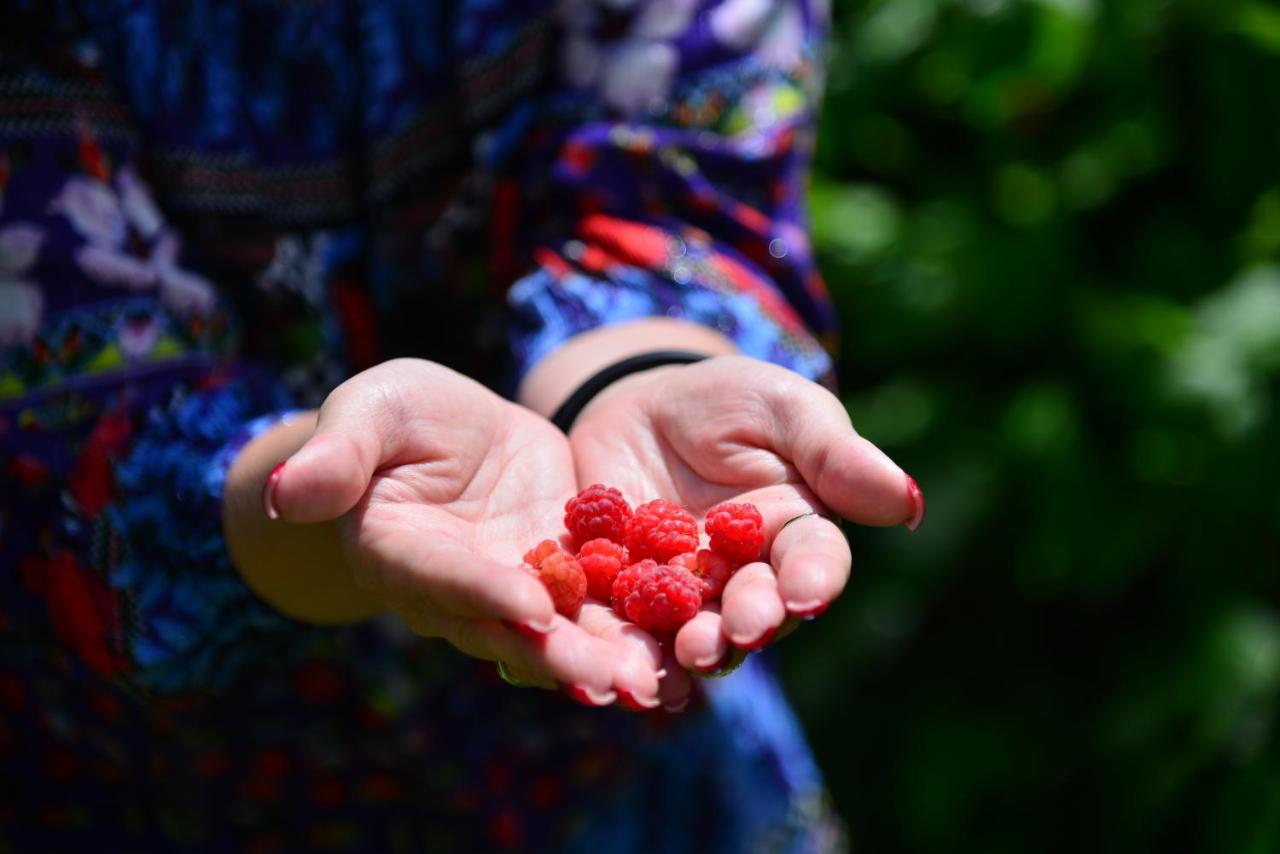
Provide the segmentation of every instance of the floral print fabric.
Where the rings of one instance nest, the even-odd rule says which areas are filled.
[[[509,690],[482,666],[408,636],[391,622],[327,631],[295,625],[258,601],[239,579],[225,554],[219,519],[223,477],[240,447],[300,406],[315,406],[343,377],[395,354],[438,359],[508,391],[533,363],[578,331],[655,314],[714,325],[748,353],[827,380],[833,316],[810,255],[800,197],[811,141],[822,11],[798,0],[516,3],[486,2],[212,2],[147,4],[19,2],[0,41],[0,624],[0,830],[15,847],[221,848],[548,848],[608,839],[619,848],[736,850],[763,838],[771,849],[820,850],[840,843],[815,770],[774,681],[756,659],[677,718],[581,710],[555,697]],[[656,836],[646,812],[694,804]]]

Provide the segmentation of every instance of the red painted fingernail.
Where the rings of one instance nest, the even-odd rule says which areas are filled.
[[[816,605],[804,607],[792,607],[788,604],[788,611],[790,615],[805,620],[810,620],[819,616],[828,610],[830,602],[824,602]]]
[[[617,689],[619,701],[623,706],[630,710],[640,712],[649,711],[657,707],[661,703],[657,698],[648,703],[643,703],[638,700],[632,692],[624,689]]]
[[[602,695],[595,695],[585,686],[577,684],[561,684],[560,690],[570,698],[586,706],[595,708],[609,705],[616,699],[616,695],[613,691],[609,691]]]
[[[919,528],[925,519],[926,511],[925,498],[916,480],[908,474],[907,478],[909,494],[913,509],[912,515],[904,524],[909,531],[914,532]]]
[[[685,710],[689,704],[690,698],[687,696],[681,700],[674,703],[664,704],[663,708],[667,713],[676,714]]]
[[[695,665],[699,672],[706,674],[714,674],[728,666],[733,654],[733,649],[726,649],[723,655],[717,660],[711,664],[706,666],[700,665]]]
[[[742,650],[753,651],[761,649],[769,645],[776,637],[777,631],[777,627],[771,627],[764,632],[760,637],[753,641],[738,645]]]
[[[275,520],[279,518],[279,514],[276,504],[276,494],[280,478],[286,462],[281,462],[273,468],[264,485],[262,500],[264,512],[268,519]]]
[[[502,625],[530,640],[541,641],[555,629],[554,623],[550,623],[544,626],[528,621],[524,622],[508,620],[503,620]]]

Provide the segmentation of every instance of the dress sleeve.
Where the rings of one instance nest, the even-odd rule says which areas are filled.
[[[715,328],[733,340],[744,353],[788,367],[812,379],[829,380],[835,323],[827,292],[814,267],[803,197],[812,148],[826,14],[806,0],[660,0],[635,5],[582,0],[562,5],[557,81],[526,153],[529,174],[545,173],[542,208],[521,214],[521,226],[536,230],[535,267],[509,290],[517,376],[571,336],[601,325],[652,316],[682,318]]]
[[[301,631],[252,595],[229,562],[222,538],[220,506],[226,470],[243,444],[290,412],[290,399],[273,376],[238,359],[237,322],[221,292],[189,266],[179,233],[166,222],[135,166],[135,141],[129,117],[106,85],[87,72],[0,63],[0,295],[0,629],[18,642],[47,649],[50,665],[84,669],[145,695],[219,692],[230,684],[261,647]]]

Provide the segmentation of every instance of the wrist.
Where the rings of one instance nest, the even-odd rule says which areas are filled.
[[[673,375],[686,368],[687,364],[665,364],[646,369],[621,378],[611,383],[592,398],[581,410],[574,423],[581,423],[589,420],[595,412],[603,409],[617,400],[637,396],[652,400],[661,393],[656,390]]]
[[[607,367],[639,355],[656,351],[684,351],[710,356],[737,353],[734,343],[711,328],[688,322],[658,317],[599,327],[570,338],[534,366],[521,384],[516,397],[516,401],[549,419],[585,383]]]
[[[347,623],[366,618],[381,610],[381,603],[355,585],[343,556],[336,523],[294,524],[268,517],[263,498],[267,480],[280,463],[298,450],[314,432],[317,414],[310,410],[276,424],[247,443],[228,469],[223,501],[223,529],[230,559],[247,586],[260,598],[285,615],[303,622],[326,625]]]

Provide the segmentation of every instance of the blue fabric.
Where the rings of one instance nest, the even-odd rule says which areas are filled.
[[[150,413],[142,435],[115,471],[121,498],[109,509],[109,522],[121,536],[125,555],[109,575],[110,586],[130,596],[133,666],[128,673],[129,684],[149,693],[170,694],[199,690],[221,692],[250,665],[261,649],[268,646],[284,653],[299,644],[300,629],[253,594],[231,566],[222,536],[221,503],[227,469],[241,447],[288,415],[286,396],[270,387],[256,393],[251,380],[241,380],[203,394],[186,395]],[[248,420],[250,415],[266,410],[268,414]]]
[[[257,599],[230,566],[219,522],[225,472],[246,443],[296,406],[314,406],[345,377],[397,354],[436,359],[495,386],[508,385],[574,333],[639,317],[675,316],[717,328],[747,353],[829,381],[835,320],[808,243],[801,193],[810,153],[825,13],[805,0],[521,3],[492,0],[335,0],[331,2],[98,0],[20,1],[0,29],[0,633],[0,843],[21,850],[498,850],[833,850],[842,840],[803,738],[763,658],[754,659],[675,716],[586,709],[547,692],[511,690],[485,665],[413,636],[393,620],[328,631],[293,624]]]

